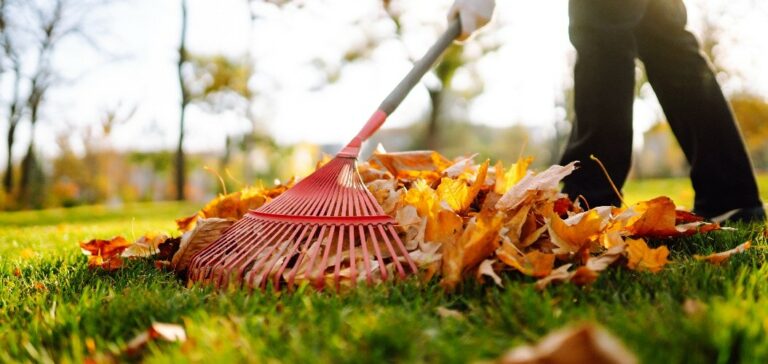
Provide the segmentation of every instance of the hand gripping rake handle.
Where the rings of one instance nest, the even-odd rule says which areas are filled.
[[[369,138],[382,126],[386,119],[401,103],[407,95],[432,66],[440,55],[445,51],[461,32],[461,27],[459,19],[457,18],[450,23],[448,28],[438,39],[420,60],[416,62],[411,70],[395,88],[385,99],[356,136],[352,140],[348,145],[339,152],[338,156],[355,158],[359,155],[361,144]]]

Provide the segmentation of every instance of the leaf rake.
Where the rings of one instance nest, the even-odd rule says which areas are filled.
[[[460,33],[460,24],[457,18],[447,29],[382,103],[357,135],[328,163],[264,206],[251,211],[229,228],[215,241],[192,258],[188,273],[191,281],[209,283],[219,287],[233,286],[265,289],[270,281],[277,291],[284,286],[293,287],[297,280],[310,282],[319,290],[330,284],[338,290],[343,282],[386,280],[392,275],[404,278],[417,270],[394,226],[395,220],[386,215],[366,186],[358,172],[356,162],[362,143],[375,133],[445,50]]]

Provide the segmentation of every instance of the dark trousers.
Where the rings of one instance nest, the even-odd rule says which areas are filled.
[[[659,100],[673,132],[691,166],[690,176],[695,193],[694,211],[706,216],[712,216],[731,209],[761,205],[753,170],[741,136],[732,114],[708,62],[701,52],[696,38],[686,30],[687,14],[682,0],[570,0],[570,38],[578,54],[574,72],[576,120],[561,161],[562,165],[579,159],[581,167],[564,180],[564,191],[573,198],[583,194],[591,206],[619,205],[619,201],[599,167],[589,156],[594,155],[602,161],[615,184],[621,188],[626,180],[631,163],[633,129],[632,122],[635,83],[635,59],[639,58],[644,64],[648,79]]]

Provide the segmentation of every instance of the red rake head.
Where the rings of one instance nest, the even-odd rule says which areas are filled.
[[[230,285],[265,288],[269,280],[277,290],[285,285],[292,286],[299,281],[308,281],[318,288],[322,288],[330,282],[338,289],[342,282],[354,283],[361,279],[371,283],[376,279],[386,280],[395,271],[402,279],[409,272],[416,272],[416,268],[394,228],[394,220],[385,214],[365,185],[357,171],[355,158],[340,155],[269,203],[256,210],[251,211],[223,233],[221,237],[193,258],[189,268],[190,280],[211,283],[218,287],[226,287]]]

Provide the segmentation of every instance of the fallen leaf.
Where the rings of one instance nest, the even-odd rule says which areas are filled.
[[[159,253],[160,249],[160,245],[170,238],[167,235],[163,234],[148,233],[138,239],[125,250],[121,254],[122,257],[147,257]]]
[[[500,287],[503,287],[501,278],[496,273],[493,268],[493,265],[496,261],[491,259],[486,259],[479,265],[477,274],[477,278],[480,279],[484,276],[490,277],[494,282],[494,283]]]
[[[569,263],[570,264],[565,264],[551,271],[549,275],[536,281],[535,285],[537,289],[542,290],[552,283],[557,282],[565,282],[571,279],[572,273],[568,271],[573,265]]]
[[[652,249],[648,247],[644,240],[640,239],[629,239],[626,241],[627,245],[626,253],[627,252],[628,263],[627,266],[633,270],[642,271],[646,270],[655,273],[661,270],[668,262],[667,258],[669,253],[668,248],[663,245],[658,248]]]
[[[687,298],[683,304],[683,311],[689,316],[697,316],[705,312],[707,308],[707,305],[701,301],[696,299]]]
[[[500,195],[504,195],[508,190],[522,179],[526,174],[530,165],[533,161],[533,157],[521,157],[517,162],[510,165],[509,169],[506,172],[502,162],[500,161],[494,166],[495,178],[494,192]]]
[[[440,284],[449,289],[453,289],[461,279],[461,275],[464,270],[475,266],[488,257],[499,247],[499,238],[498,233],[501,227],[502,214],[488,211],[477,215],[471,219],[458,240],[449,240],[443,244],[443,279]]]
[[[576,215],[566,220],[561,219],[558,215],[554,214],[548,223],[548,229],[551,240],[558,248],[553,252],[557,254],[576,253],[585,249],[589,249],[592,243],[596,242],[607,223],[605,213],[601,213],[601,210],[595,208]]]
[[[170,342],[185,342],[187,338],[185,330],[182,326],[174,324],[155,322],[153,322],[149,328],[136,336],[128,342],[124,350],[127,355],[132,356],[137,355],[150,341],[159,340]]]
[[[532,193],[541,192],[552,197],[556,196],[559,192],[559,182],[565,177],[573,172],[576,168],[577,162],[573,162],[565,166],[553,165],[546,170],[537,174],[529,172],[517,183],[510,188],[500,199],[496,204],[496,208],[500,210],[509,210],[517,207],[528,199]]]
[[[95,239],[85,242],[79,243],[80,247],[84,254],[88,255],[88,268],[102,268],[109,271],[121,268],[123,263],[120,254],[132,244],[120,235],[109,240]]]
[[[453,164],[449,159],[434,151],[411,151],[407,152],[381,153],[374,153],[371,158],[371,161],[384,167],[395,176],[406,176],[410,172],[434,172],[439,173]]]
[[[541,252],[536,250],[523,254],[512,245],[505,242],[496,252],[497,257],[506,264],[526,275],[539,278],[548,276],[552,271],[555,260],[555,255]]]
[[[679,235],[680,232],[676,229],[677,214],[675,205],[669,197],[662,196],[654,199],[636,204],[632,208],[638,215],[630,218],[625,229],[628,235],[636,237],[667,237]]]
[[[436,308],[436,310],[437,314],[442,318],[451,318],[455,319],[462,320],[465,318],[463,314],[459,311],[451,309],[441,306],[440,306]]]
[[[223,231],[234,223],[232,220],[219,218],[200,219],[194,229],[186,233],[182,236],[179,249],[173,257],[171,263],[174,270],[178,272],[185,270],[189,264],[194,255],[212,243],[221,235]]]
[[[604,329],[594,324],[588,323],[558,330],[549,334],[534,345],[521,346],[506,353],[497,362],[507,364],[566,364],[579,363],[602,364],[634,364],[638,362],[637,358],[617,339]]]
[[[736,254],[742,253],[751,247],[751,241],[747,241],[732,249],[725,251],[711,254],[706,256],[694,255],[695,260],[702,260],[712,264],[719,265],[728,260],[732,256]]]

